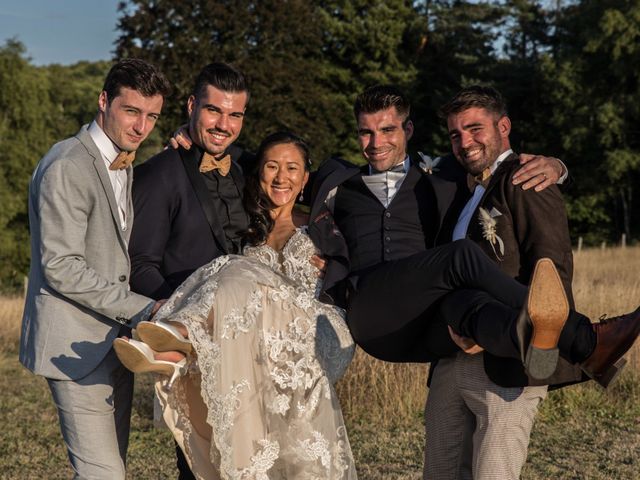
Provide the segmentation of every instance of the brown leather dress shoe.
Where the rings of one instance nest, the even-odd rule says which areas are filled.
[[[622,357],[633,345],[640,332],[640,307],[632,313],[602,320],[598,323],[593,324],[592,327],[596,334],[596,345],[593,352],[581,365],[582,370],[590,377],[606,388],[617,375],[626,362]]]

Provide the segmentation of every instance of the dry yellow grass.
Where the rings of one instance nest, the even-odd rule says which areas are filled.
[[[384,426],[415,420],[416,412],[420,412],[425,400],[427,391],[426,386],[427,369],[426,365],[393,364],[379,361],[358,350],[352,364],[338,386],[340,398],[346,417],[368,420]],[[629,247],[625,249],[589,249],[575,254],[574,294],[577,308],[594,319],[605,313],[611,316],[631,311],[640,303],[640,276],[638,272],[640,265],[640,247]],[[23,300],[18,297],[2,297],[0,301],[0,348],[4,351],[15,351],[20,328]],[[631,368],[640,369],[640,347],[637,343],[629,355]]]
[[[587,315],[595,322],[601,315],[614,316],[633,311],[640,303],[640,246],[623,248],[618,248],[602,250],[598,249],[590,249],[574,254],[575,270],[573,285],[574,296],[577,310]],[[636,370],[640,369],[640,342],[636,342],[628,356],[630,364]]]
[[[14,350],[20,334],[20,327],[24,301],[23,297],[13,296],[11,297],[0,297],[0,351],[5,352]]]

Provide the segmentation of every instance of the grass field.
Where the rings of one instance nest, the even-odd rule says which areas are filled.
[[[553,392],[543,404],[533,432],[528,461],[522,479],[639,479],[640,474],[640,348],[637,344],[629,355],[630,365],[620,380],[606,391],[589,384],[576,386]],[[422,410],[427,393],[425,385],[428,370],[422,365],[395,365],[376,361],[360,351],[338,388],[360,477],[365,480],[420,479],[424,436],[422,420]],[[0,434],[0,479],[65,479],[71,477],[59,430],[56,415],[45,380],[28,373],[17,361],[17,347],[22,300],[18,298],[1,298],[0,304],[0,413],[4,424]],[[613,316],[630,310],[640,303],[640,247],[621,250],[586,250],[575,255],[574,292],[578,309],[596,319],[603,313]],[[129,479],[156,479],[175,478],[173,443],[168,432],[154,429],[152,425],[151,378],[142,374],[137,380],[129,456]]]

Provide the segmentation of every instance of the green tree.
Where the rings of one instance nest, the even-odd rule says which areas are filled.
[[[548,143],[559,146],[576,179],[575,185],[571,191],[570,212],[575,234],[583,236],[592,243],[603,239],[617,240],[621,233],[636,237],[640,234],[637,191],[640,183],[640,137],[636,126],[640,120],[640,0],[584,0],[566,6],[559,12],[553,56],[542,59],[543,83],[541,87],[546,93],[539,105],[541,111],[550,112],[538,121],[547,128]]]
[[[150,60],[159,66],[176,86],[176,94],[167,106],[160,129],[166,137],[186,119],[184,107],[196,75],[203,66],[213,61],[232,62],[248,76],[252,94],[240,143],[254,150],[262,138],[275,130],[288,129],[307,137],[314,147],[315,159],[325,155],[334,148],[331,132],[335,127],[332,121],[334,107],[330,93],[318,80],[322,67],[321,35],[315,9],[303,0],[255,2],[244,0],[177,2],[166,0],[153,1],[137,0],[119,6],[122,14],[118,25],[122,33],[117,45],[117,56],[136,56]]]
[[[168,0],[135,0],[121,4],[119,27],[122,33],[117,46],[117,56],[139,56],[158,64],[177,86],[177,93],[167,111],[168,120],[160,127],[166,135],[185,120],[183,107],[190,92],[194,77],[202,66],[214,60],[235,63],[250,79],[252,95],[240,143],[253,150],[265,135],[279,129],[290,129],[304,136],[310,141],[316,162],[338,152],[353,159],[358,158],[352,107],[355,97],[366,85],[382,82],[409,83],[416,71],[405,60],[405,33],[416,19],[410,0],[346,2],[345,1],[267,0],[259,2],[244,0],[176,2]]]
[[[51,126],[51,103],[48,92],[49,82],[46,73],[30,65],[25,55],[24,45],[11,38],[0,50],[0,202],[3,206],[0,210],[0,284],[5,289],[17,288],[22,284],[23,278],[28,269],[29,255],[29,241],[27,211],[27,194],[30,175],[39,158],[50,146],[53,130]]]
[[[498,33],[495,27],[502,21],[505,11],[501,5],[454,0],[433,0],[422,3],[419,10],[421,21],[414,29],[414,35],[420,36],[420,49],[416,51],[416,66],[418,70],[414,84],[411,90],[414,108],[413,118],[416,125],[416,137],[413,143],[416,149],[440,153],[448,151],[450,147],[444,123],[437,115],[438,109],[462,87],[475,83],[490,84],[494,82],[498,62],[495,52],[495,45]]]

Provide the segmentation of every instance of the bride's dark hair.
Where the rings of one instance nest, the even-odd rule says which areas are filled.
[[[261,189],[259,178],[261,166],[267,151],[274,146],[282,144],[292,144],[299,150],[303,157],[306,171],[310,170],[310,151],[306,142],[300,137],[290,132],[283,131],[271,134],[262,141],[257,151],[255,164],[252,172],[246,179],[244,197],[244,206],[249,218],[249,227],[243,234],[244,243],[253,246],[264,244],[268,235],[273,229],[274,223],[269,211],[275,207],[266,193]]]

